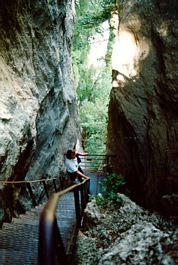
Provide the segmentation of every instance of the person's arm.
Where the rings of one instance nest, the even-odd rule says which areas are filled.
[[[87,176],[82,173],[78,170],[75,172],[82,177],[89,180],[91,178]]]
[[[88,156],[88,153],[78,153],[77,151],[76,155],[83,156]]]

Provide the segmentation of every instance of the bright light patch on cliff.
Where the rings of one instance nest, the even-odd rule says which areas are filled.
[[[112,62],[112,69],[116,70],[118,71],[117,80],[114,81],[113,86],[118,86],[118,82],[119,82],[123,83],[127,78],[132,79],[138,76],[139,74],[139,66],[140,60],[142,60],[147,57],[147,56],[149,52],[149,45],[146,39],[142,38],[141,40],[133,31],[129,30],[119,30],[119,35],[116,39],[115,43],[113,47]]]
[[[116,42],[113,49],[112,64],[113,69],[120,69],[119,71],[127,77],[136,75],[136,70],[134,66],[134,61],[135,55],[137,52],[137,47],[134,37],[130,32],[124,31],[119,34],[118,42],[117,40]]]

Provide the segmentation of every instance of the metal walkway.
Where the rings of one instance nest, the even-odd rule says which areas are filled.
[[[90,177],[90,194],[94,195],[98,195],[96,194],[101,193],[101,191],[100,182],[106,177],[106,173],[102,172],[94,173],[92,173],[85,171],[85,174]]]
[[[2,228],[0,231],[0,265],[38,265],[38,250],[39,228],[39,221],[41,213],[45,205],[41,205],[36,207],[30,211],[23,215],[18,218],[13,218],[11,223],[4,223]],[[67,256],[71,259],[75,246],[75,242],[77,234],[77,229],[76,216],[74,204],[74,199],[73,192],[68,192],[61,197],[60,202],[56,211],[56,215],[57,223],[60,228],[61,237],[63,241]],[[90,178],[90,193],[95,195],[100,192],[99,182],[105,177],[102,173],[89,173],[85,172]]]
[[[8,265],[12,264],[17,265],[24,265],[28,264],[33,265],[37,264],[38,256],[38,239],[39,219],[43,206],[39,206],[25,214],[20,216],[19,218],[13,218],[11,223],[4,223],[2,228],[0,231],[0,265]]]

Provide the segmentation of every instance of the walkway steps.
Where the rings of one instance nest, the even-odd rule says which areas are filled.
[[[0,265],[9,265],[11,264],[16,265],[37,265],[38,255],[38,239],[39,221],[39,217],[44,206],[42,205],[37,207],[30,212],[28,212],[24,215],[22,215],[18,218],[13,218],[11,223],[4,223],[2,228],[0,231]]]
[[[11,223],[4,223],[2,229],[0,229],[0,265],[38,265],[38,249],[39,227],[39,222],[41,213],[45,205],[41,205],[34,208],[30,211],[26,212],[26,214],[18,216],[20,218],[13,218]],[[72,191],[60,197],[58,206],[56,210],[56,215],[57,223],[60,228],[60,231],[69,261],[69,264],[74,264],[74,259],[73,254],[75,249],[75,245],[77,233],[76,214],[75,215],[74,196]],[[87,174],[91,177],[90,186],[90,192],[95,195],[102,191],[98,184],[105,176],[101,174],[96,175],[94,174]]]
[[[38,265],[38,249],[39,221],[42,210],[45,205],[41,205],[27,212],[23,215],[20,215],[19,218],[13,218],[11,223],[4,223],[2,229],[0,229],[0,265]],[[61,197],[56,213],[57,222],[61,230],[61,235],[68,257],[72,254],[75,243],[77,232],[74,203],[73,193],[69,193]],[[64,210],[67,209],[67,211]]]
[[[1,249],[0,252],[1,259],[1,263],[0,264],[12,264],[14,265],[25,264],[23,265],[28,264],[32,265],[33,264],[37,264],[35,260],[35,259],[31,258],[35,256],[34,253],[32,253],[28,255],[25,255],[27,254],[22,252],[11,250]]]
[[[75,209],[74,196],[73,192],[69,192],[60,198],[59,202],[58,207],[56,210],[57,221],[58,227],[61,227],[60,231],[61,235],[68,257],[69,263],[72,256],[74,250],[77,234],[77,229],[76,214]]]

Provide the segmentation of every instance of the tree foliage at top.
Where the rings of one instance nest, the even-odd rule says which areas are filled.
[[[113,40],[113,35],[110,27],[110,35],[108,43],[107,52],[105,55],[105,64],[99,68],[99,66],[89,64],[88,56],[91,48],[91,44],[90,39],[97,33],[102,33],[101,24],[106,21],[110,22],[111,14],[116,8],[116,0],[107,0],[80,0],[76,6],[76,11],[77,15],[74,36],[72,55],[74,84],[77,92],[79,104],[79,109],[81,121],[81,125],[83,129],[83,134],[84,146],[87,151],[91,153],[98,152],[105,152],[106,135],[107,127],[107,107],[109,100],[109,95],[111,87],[111,48]]]
[[[98,29],[99,25],[106,21],[106,20],[110,20],[112,11],[117,10],[116,0],[96,0],[94,1],[88,1],[90,2],[84,1],[80,1],[82,7],[86,8],[86,3],[88,6],[87,11],[85,15],[86,16],[80,16],[78,19],[78,23],[82,25],[88,29],[88,28],[92,28],[95,27],[95,29]]]

